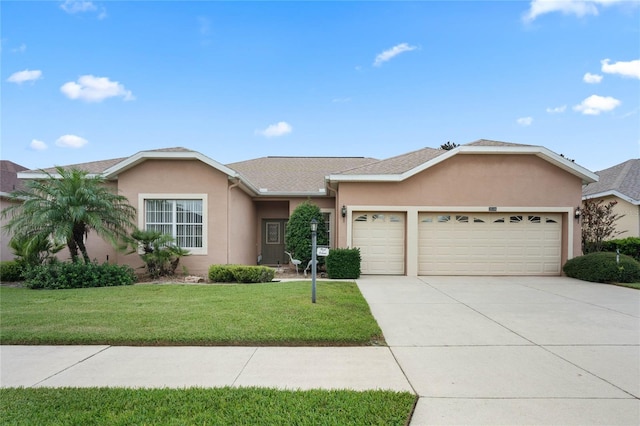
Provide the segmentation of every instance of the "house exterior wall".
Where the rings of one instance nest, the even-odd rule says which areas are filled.
[[[606,203],[612,201],[616,201],[617,203],[613,208],[614,214],[625,215],[617,221],[615,226],[617,231],[624,231],[624,232],[613,237],[613,239],[632,237],[640,237],[640,206],[636,205],[616,196],[606,196],[608,197],[597,198],[593,200],[602,200]]]
[[[181,259],[181,265],[184,265],[191,274],[206,275],[210,264],[226,264],[228,257],[228,210],[229,184],[227,175],[197,160],[148,160],[121,173],[118,177],[118,188],[121,194],[127,197],[132,205],[138,210],[138,223],[141,224],[140,217],[145,208],[139,200],[141,194],[163,198],[180,198],[186,195],[207,197],[205,214],[207,247],[206,254],[192,254]],[[125,255],[118,256],[119,263],[128,264],[135,268],[143,265],[137,254]]]
[[[256,243],[256,239],[254,233],[255,225],[258,221],[253,201],[249,195],[237,187],[230,187],[229,192],[230,197],[229,210],[230,208],[229,235],[228,239],[229,245],[229,257],[227,263],[234,264],[243,264],[252,265],[256,263],[259,247]]]
[[[9,247],[9,242],[12,236],[4,230],[4,226],[6,225],[10,218],[0,218],[0,241],[0,261],[9,261],[15,259],[12,251]],[[0,200],[0,211],[18,203],[13,202],[8,199],[2,197]]]
[[[448,208],[455,212],[456,207],[485,212],[494,207],[499,211],[555,211],[563,214],[563,232],[562,262],[580,253],[580,234],[578,224],[572,215],[573,209],[581,204],[582,183],[581,179],[533,155],[520,155],[467,154],[455,156],[401,182],[396,183],[382,182],[339,182],[339,205],[345,204],[351,213],[358,206],[389,206],[395,211],[407,211],[407,261],[416,255],[413,245],[418,230],[412,230],[419,212],[439,208]],[[343,248],[350,244],[347,231],[352,219],[350,213],[345,220],[338,220],[338,245]]]

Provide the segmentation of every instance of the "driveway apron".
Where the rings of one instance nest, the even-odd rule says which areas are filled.
[[[358,280],[358,284],[382,330],[393,354],[420,399],[410,424],[494,424],[640,425],[640,291],[608,285],[584,282],[563,277],[421,277],[365,276]]]

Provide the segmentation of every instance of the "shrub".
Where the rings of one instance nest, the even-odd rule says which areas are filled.
[[[570,277],[586,281],[599,282],[618,282],[623,283],[636,282],[640,282],[640,263],[631,257],[626,255],[621,254],[619,265],[616,261],[616,254],[609,252],[597,252],[574,258],[567,261],[563,268],[564,272]]]
[[[174,275],[181,257],[189,255],[189,251],[182,248],[174,244],[174,239],[171,235],[164,234],[158,231],[137,229],[130,235],[134,242],[131,253],[141,250],[140,257],[144,263],[150,277],[155,278],[162,276],[170,276]]]
[[[307,265],[312,258],[312,236],[310,226],[312,219],[316,219],[317,223],[317,246],[328,245],[328,240],[326,226],[322,213],[319,207],[309,201],[305,201],[297,207],[292,213],[286,226],[285,237],[286,250],[292,254],[297,259],[301,260],[301,265]],[[319,258],[318,263],[323,259]]]
[[[131,267],[124,265],[117,265],[106,263],[102,264],[92,263],[54,262],[50,264],[39,265],[27,268],[24,274],[26,287],[34,289],[62,289],[119,286],[132,284],[137,280],[134,271]]]
[[[629,237],[622,239],[610,240],[603,243],[603,251],[611,252],[615,252],[619,248],[621,254],[624,254],[633,257],[635,260],[640,261],[640,237]]]
[[[2,261],[0,264],[0,282],[9,282],[22,281],[22,268],[18,262],[14,261]]]
[[[264,266],[234,265],[212,265],[209,269],[209,280],[212,282],[225,282],[230,283],[234,282],[245,283],[258,283],[269,282],[273,280],[275,273],[274,269]]]
[[[361,258],[360,251],[357,247],[352,249],[331,249],[326,259],[326,265],[328,277],[332,279],[355,279],[360,277],[361,269]]]

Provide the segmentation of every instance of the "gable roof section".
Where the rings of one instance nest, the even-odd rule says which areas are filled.
[[[487,140],[479,140],[470,144],[462,145],[450,150],[427,148],[377,162],[377,163],[339,173],[329,175],[328,180],[335,182],[347,181],[356,182],[399,182],[411,177],[456,155],[477,154],[499,154],[503,155],[524,154],[535,155],[582,179],[583,183],[591,183],[599,180],[597,175],[567,159],[541,146],[525,145]]]
[[[275,157],[266,157],[229,164],[228,167],[239,172],[245,179],[253,183],[258,189],[259,194],[272,196],[277,195],[317,196],[326,194],[325,177],[332,171],[339,171],[376,162],[379,161],[372,158],[356,157]]]
[[[632,159],[595,173],[600,177],[598,182],[591,183],[583,188],[583,199],[589,199],[602,197],[612,195],[623,199],[635,205],[640,205],[640,159]]]

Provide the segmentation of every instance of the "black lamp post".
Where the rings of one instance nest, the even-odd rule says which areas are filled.
[[[310,222],[311,227],[312,237],[312,303],[316,303],[316,256],[317,247],[316,249],[317,241],[317,228],[318,222],[314,217]]]

